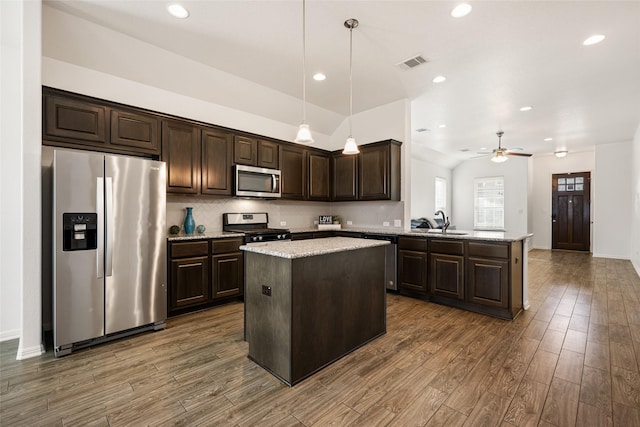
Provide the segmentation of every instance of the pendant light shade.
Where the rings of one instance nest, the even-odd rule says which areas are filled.
[[[508,158],[506,152],[502,151],[496,151],[491,159],[494,162],[498,163],[502,163],[508,160]]]
[[[296,143],[309,144],[314,142],[309,126],[306,122],[306,5],[305,0],[303,0],[302,27],[303,28],[302,35],[303,52],[302,77],[303,108],[302,124],[299,127],[295,140]]]
[[[352,68],[352,59],[353,55],[352,40],[353,29],[358,27],[359,23],[357,19],[352,18],[344,22],[344,26],[350,30],[350,42],[349,65],[349,81],[350,85],[349,104],[350,109],[349,122],[349,135],[345,143],[343,154],[347,154],[350,155],[360,153],[356,142],[352,135],[353,95]]]

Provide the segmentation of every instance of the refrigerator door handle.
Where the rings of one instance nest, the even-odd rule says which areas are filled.
[[[102,177],[98,177],[96,183],[96,198],[97,220],[97,239],[96,262],[96,278],[103,278],[104,268],[104,181]]]
[[[113,204],[113,192],[112,177],[105,177],[105,199],[106,207],[105,211],[106,223],[106,237],[105,244],[106,248],[105,271],[105,276],[112,276],[113,270],[113,235],[114,231]]]

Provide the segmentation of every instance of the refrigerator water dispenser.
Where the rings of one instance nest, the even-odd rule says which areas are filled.
[[[63,251],[92,250],[97,249],[97,213],[63,213]]]

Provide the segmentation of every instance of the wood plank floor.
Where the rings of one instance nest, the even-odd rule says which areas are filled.
[[[50,350],[41,357],[16,362],[17,340],[0,343],[0,426],[72,425],[96,426],[180,425],[261,426],[386,426],[600,426],[640,426],[640,280],[629,261],[592,258],[589,254],[533,250],[529,256],[529,297],[532,308],[511,322],[394,295],[388,295],[388,334],[356,351],[294,387],[288,388],[247,358],[247,345],[243,340],[243,306],[240,302],[169,320],[167,329],[84,350],[56,360]]]

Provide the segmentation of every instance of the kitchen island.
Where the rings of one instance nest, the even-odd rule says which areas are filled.
[[[250,244],[239,247],[245,251],[245,331],[249,349],[248,357],[289,385],[293,385],[352,351],[386,332],[385,245],[390,244],[385,241],[340,237],[297,241]]]

